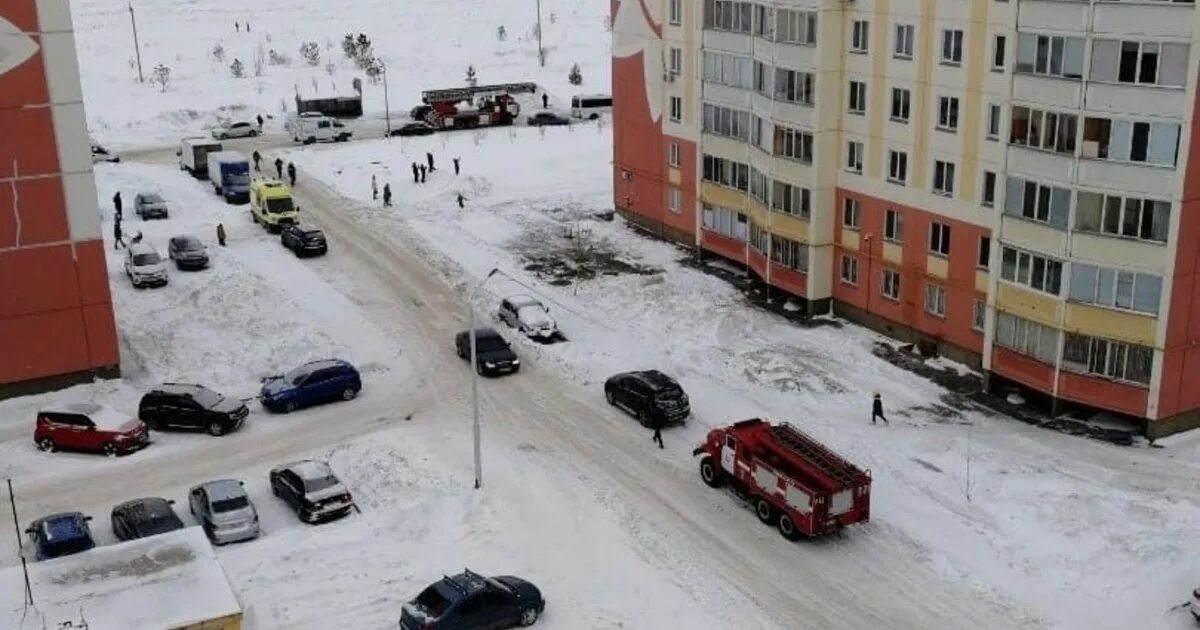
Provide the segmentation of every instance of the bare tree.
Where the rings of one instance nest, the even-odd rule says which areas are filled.
[[[165,92],[170,81],[170,68],[160,63],[155,66],[152,72],[150,83],[159,85],[161,92]]]
[[[212,57],[219,63],[223,63],[225,59],[225,50],[221,44],[217,43],[214,47],[211,52]]]
[[[245,71],[243,63],[239,59],[235,58],[230,67],[230,71],[233,77],[240,79],[245,77]]]
[[[320,46],[314,41],[303,42],[300,48],[300,53],[308,65],[314,67],[320,65]]]

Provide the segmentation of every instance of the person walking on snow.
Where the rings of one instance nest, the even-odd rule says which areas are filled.
[[[544,92],[542,96],[543,108],[544,109],[548,109],[548,93]]]
[[[239,33],[240,33],[240,23],[236,21],[235,22],[235,31]]]
[[[112,199],[115,211],[115,219],[119,222],[122,218],[122,212],[123,204],[121,194],[118,190],[114,195]]]
[[[258,130],[261,134],[264,124],[264,120],[263,117],[260,113],[255,120],[257,120]]]
[[[876,419],[878,418],[884,421],[885,425],[890,424],[884,414],[880,393],[875,393],[873,398],[872,413],[872,424],[876,424]]]
[[[423,164],[419,165],[420,175],[420,183],[425,183],[426,180],[427,170],[426,166]]]
[[[663,427],[663,419],[661,415],[656,413],[651,417],[651,427],[653,431],[652,441],[658,444],[661,450],[665,448],[662,438],[661,431]]]
[[[252,155],[252,158],[254,162],[256,172],[261,172],[260,164],[262,157],[258,150],[255,150]]]
[[[390,184],[385,184],[383,191],[383,203],[384,207],[391,207],[392,192],[391,194]]]
[[[455,176],[459,175],[460,171],[460,159],[461,158],[457,157],[452,158]]]
[[[460,209],[465,207],[464,205],[464,201],[465,201],[464,197],[463,197],[461,193],[457,194],[457,203],[460,208]]]
[[[282,159],[277,157],[277,159],[273,162],[277,170],[277,178],[282,180],[283,176],[282,171],[283,167],[283,163]]]
[[[124,244],[122,236],[121,221],[119,218],[114,221],[113,235],[114,233],[114,250],[119,250]]]
[[[293,163],[289,162],[287,168],[287,170],[290,182],[290,186],[294,187],[296,178],[296,169]]]
[[[375,177],[374,173],[371,178],[371,186],[372,190],[373,200],[377,200],[379,191],[377,185],[376,175]]]
[[[426,157],[427,158],[428,170],[431,172],[435,170],[434,162],[434,158],[431,152],[427,152]]]
[[[217,224],[216,231],[217,237],[219,245],[223,247],[226,246],[226,234],[225,229],[222,222]]]
[[[420,179],[419,180],[419,175],[420,175],[418,166],[416,162],[413,162],[411,166],[412,168],[414,183],[419,183]]]

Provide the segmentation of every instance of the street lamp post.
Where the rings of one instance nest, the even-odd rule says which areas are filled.
[[[391,132],[390,123],[390,109],[388,93],[387,74],[387,65],[381,63],[382,67],[382,74],[384,87],[385,109],[386,133],[386,137],[391,137],[390,130]]]
[[[469,330],[471,378],[474,456],[474,465],[475,477],[474,488],[481,489],[482,477],[481,448],[481,431],[479,413],[478,388],[478,380],[479,372],[476,341],[476,324],[475,311],[473,307],[473,298],[500,269],[494,267],[472,292],[467,297],[467,306],[469,313]]]

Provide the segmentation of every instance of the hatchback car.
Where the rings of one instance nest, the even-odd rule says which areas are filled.
[[[153,497],[132,500],[119,504],[113,508],[110,516],[113,533],[119,540],[126,541],[166,533],[184,528],[184,524],[172,508],[174,501]]]
[[[605,396],[609,404],[619,407],[637,418],[645,426],[649,427],[659,423],[663,425],[684,423],[690,412],[690,405],[688,397],[680,385],[672,378],[657,370],[623,372],[607,378],[604,386]]]
[[[71,555],[89,550],[95,547],[88,523],[92,518],[79,512],[67,512],[49,515],[33,521],[25,531],[32,543],[36,561],[41,561]]]
[[[281,229],[281,244],[299,257],[310,256],[319,256],[327,253],[327,243],[325,235],[321,230],[311,225],[293,223]]]
[[[241,481],[229,479],[208,481],[189,490],[189,509],[194,518],[198,521],[211,541],[216,544],[222,544],[257,538],[261,534],[258,515],[245,490]]]
[[[250,122],[240,121],[239,122],[225,123],[212,131],[212,136],[214,139],[221,140],[233,138],[254,137],[258,136],[258,128]]]
[[[533,625],[544,611],[545,601],[539,589],[528,581],[512,576],[484,577],[466,569],[462,574],[446,577],[423,590],[415,599],[403,605],[399,623],[401,630],[489,630]]]
[[[491,328],[477,328],[475,332],[476,344],[476,371],[482,375],[493,375],[520,371],[520,361],[508,342],[496,331]],[[455,338],[456,351],[459,357],[469,362],[471,353],[470,331],[460,331]]]
[[[302,460],[274,468],[269,472],[269,479],[273,494],[280,498],[294,510],[301,521],[308,523],[318,523],[345,517],[355,505],[349,491],[326,463],[312,460]]]
[[[413,122],[401,126],[401,127],[391,130],[390,136],[418,136],[431,135],[436,131],[434,127],[424,122]]]
[[[149,443],[149,435],[146,425],[141,421],[107,407],[91,403],[79,403],[46,408],[38,412],[34,436],[34,440],[39,449],[48,452],[58,449],[101,452],[111,456],[140,449]]]
[[[168,285],[168,275],[166,266],[162,258],[152,246],[145,242],[131,243],[126,250],[124,267],[127,275],[135,288],[152,287],[158,287]]]
[[[570,125],[570,119],[552,112],[539,112],[527,118],[527,124],[531,126],[553,126]]]
[[[168,258],[174,261],[177,269],[182,270],[201,270],[206,268],[210,262],[207,249],[196,236],[189,235],[177,235],[170,239],[168,245]]]
[[[165,200],[158,193],[140,193],[135,196],[135,211],[138,216],[144,220],[154,218],[166,219],[169,215],[169,209]]]
[[[290,412],[303,407],[340,400],[352,400],[362,389],[360,373],[349,363],[339,359],[328,359],[306,363],[283,375],[271,377],[264,380],[260,393],[260,400],[266,409],[273,412]]]
[[[518,295],[506,298],[501,301],[498,311],[499,318],[505,323],[531,338],[548,340],[558,335],[557,323],[549,316],[549,309],[536,299],[527,295]]]
[[[249,409],[241,400],[229,398],[203,386],[192,384],[165,383],[144,394],[139,405],[139,418],[154,430],[171,429],[202,430],[214,436],[219,436],[238,430],[249,414]]]

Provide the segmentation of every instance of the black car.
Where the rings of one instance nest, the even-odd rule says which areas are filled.
[[[272,491],[276,496],[284,500],[297,514],[300,520],[309,523],[317,523],[340,518],[348,514],[354,505],[351,495],[329,466],[323,462],[311,460],[303,460],[280,466],[270,471],[269,478]]]
[[[426,588],[417,598],[403,605],[399,625],[402,630],[490,630],[533,625],[544,611],[545,601],[537,587],[525,580],[511,576],[484,577],[468,570],[456,576],[448,576]]]
[[[665,424],[680,424],[685,422],[690,413],[689,399],[677,381],[657,370],[622,372],[607,379],[604,386],[606,399],[610,404],[623,409],[637,418],[645,427],[653,426],[656,419]]]
[[[327,243],[325,235],[321,230],[311,225],[293,223],[281,229],[281,241],[282,245],[300,257],[307,256],[319,256],[327,253]]]
[[[219,436],[239,429],[248,415],[249,409],[241,400],[228,398],[201,385],[189,384],[165,383],[144,394],[139,405],[139,418],[154,430],[172,429],[203,430],[214,436]]]
[[[475,329],[476,346],[477,372],[482,375],[494,375],[520,371],[520,361],[508,342],[496,331],[491,328],[486,327]],[[456,351],[459,357],[469,362],[471,352],[469,331],[461,331],[456,335],[455,340]]]
[[[539,112],[527,118],[527,124],[531,126],[547,126],[570,125],[570,119],[552,112]]]
[[[410,117],[414,120],[423,121],[428,114],[433,111],[433,107],[427,104],[423,104],[412,107],[410,111]]]
[[[398,128],[391,130],[390,136],[417,136],[430,135],[436,132],[434,127],[424,122],[412,122],[404,125]]]
[[[206,248],[197,237],[190,235],[179,235],[171,238],[168,245],[168,257],[175,262],[177,269],[184,270],[201,270],[207,267],[209,263],[209,256]]]
[[[171,507],[175,502],[160,498],[141,498],[122,503],[114,507],[111,513],[111,521],[113,532],[118,539],[124,541],[147,537],[183,529],[184,524]]]

